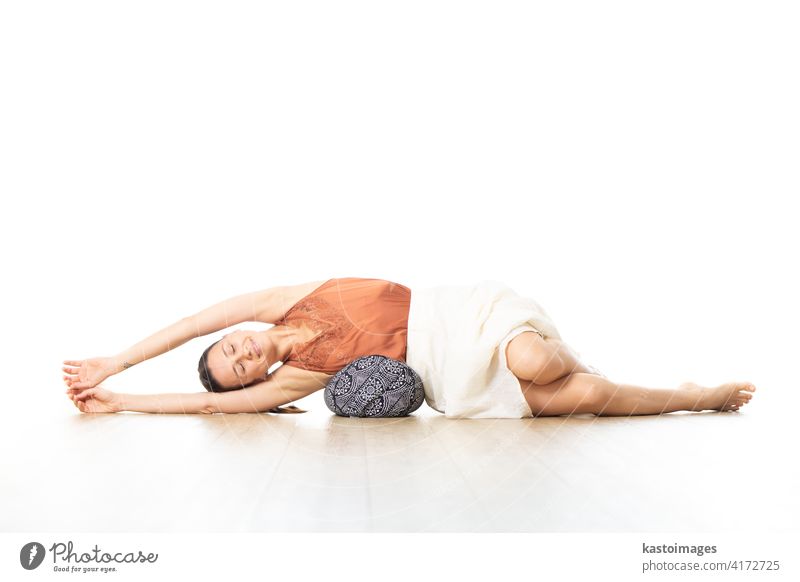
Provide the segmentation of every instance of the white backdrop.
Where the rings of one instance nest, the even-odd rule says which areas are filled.
[[[4,2],[0,8],[0,185],[2,196],[4,402],[14,411],[2,421],[3,432],[17,437],[52,415],[78,414],[63,392],[61,360],[115,354],[164,326],[226,297],[270,286],[345,276],[386,278],[412,287],[496,279],[539,301],[553,317],[566,341],[613,380],[663,387],[689,380],[710,384],[733,380],[754,381],[760,390],[743,414],[789,412],[797,401],[797,211],[799,142],[798,17],[790,2],[423,2]],[[203,391],[196,377],[197,357],[214,338],[201,338],[106,381],[108,387],[128,392]],[[324,407],[320,393],[302,403]]]

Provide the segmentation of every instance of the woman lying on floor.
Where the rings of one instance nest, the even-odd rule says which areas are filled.
[[[736,382],[708,388],[687,382],[675,388],[651,388],[614,383],[584,362],[563,340],[546,311],[533,299],[522,297],[501,283],[486,280],[473,285],[445,286],[411,290],[403,285],[380,279],[336,278],[293,286],[275,287],[230,298],[170,325],[114,357],[64,361],[66,392],[79,410],[86,413],[130,411],[160,413],[303,412],[295,407],[280,407],[322,389],[336,372],[361,355],[379,354],[406,362],[422,379],[428,405],[452,418],[518,418],[591,413],[597,415],[649,415],[685,410],[735,411],[751,400],[755,387],[749,382]],[[197,338],[249,320],[274,325],[265,331],[236,330],[209,346],[200,357],[198,370],[205,393],[119,394],[98,385],[106,378]],[[282,365],[268,372],[279,361]]]

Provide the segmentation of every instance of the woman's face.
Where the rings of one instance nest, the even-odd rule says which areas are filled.
[[[208,364],[211,372],[216,380],[223,386],[227,388],[240,388],[248,385],[256,381],[265,379],[272,362],[267,361],[267,354],[271,352],[266,349],[267,341],[264,333],[250,330],[237,330],[226,335],[209,350],[208,357]]]

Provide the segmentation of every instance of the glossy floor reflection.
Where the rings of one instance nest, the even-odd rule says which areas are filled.
[[[68,411],[30,417],[30,429],[2,443],[4,465],[23,469],[3,473],[0,485],[2,531],[371,531],[380,532],[772,531],[795,531],[800,515],[795,495],[800,479],[791,446],[792,419],[784,410],[769,410],[769,403],[753,404],[741,413],[674,413],[662,416],[610,417],[579,416],[520,420],[451,420],[424,406],[412,417],[397,419],[355,419],[335,417],[326,410],[321,399],[311,412],[301,415],[152,415],[132,413],[90,416]]]

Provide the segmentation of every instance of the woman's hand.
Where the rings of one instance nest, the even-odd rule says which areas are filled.
[[[108,377],[116,373],[115,364],[113,358],[102,357],[83,360],[70,360],[64,361],[64,367],[62,368],[66,375],[64,377],[65,382],[69,388],[80,388],[82,389],[95,387]]]
[[[67,393],[75,405],[81,412],[88,413],[110,413],[122,411],[121,400],[118,394],[102,387],[98,386],[93,388],[85,389],[68,389]]]

